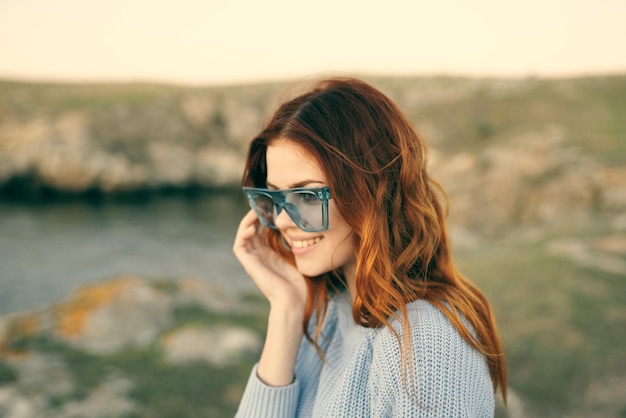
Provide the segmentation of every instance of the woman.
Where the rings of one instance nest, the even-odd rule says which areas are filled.
[[[483,294],[456,269],[452,261],[443,208],[438,195],[439,187],[426,173],[426,145],[397,107],[381,92],[360,80],[339,78],[320,81],[310,91],[282,104],[251,144],[243,178],[244,192],[253,208],[241,221],[234,243],[235,255],[270,303],[266,341],[258,363],[252,371],[237,414],[241,417],[381,417],[482,417],[494,415],[494,392],[499,388],[505,393],[506,373],[504,358],[491,309]]]

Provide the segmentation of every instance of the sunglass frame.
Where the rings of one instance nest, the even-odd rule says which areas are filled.
[[[329,226],[328,215],[328,202],[331,197],[329,186],[311,188],[302,187],[278,190],[273,189],[250,187],[242,187],[242,191],[247,198],[250,206],[255,212],[261,223],[265,226],[272,229],[279,229],[275,224],[269,222],[257,207],[255,200],[256,195],[264,195],[272,200],[276,213],[276,217],[284,209],[295,224],[302,230],[306,232],[322,232],[327,230]],[[315,195],[320,200],[322,213],[322,225],[318,228],[310,228],[303,225],[300,212],[297,207],[286,200],[286,196],[293,193],[300,194],[306,193]]]

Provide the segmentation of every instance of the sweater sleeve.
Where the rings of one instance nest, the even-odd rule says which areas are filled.
[[[257,374],[258,363],[253,368],[248,380],[245,390],[235,418],[258,417],[264,417],[291,418],[295,416],[298,401],[299,383],[296,379],[291,385],[276,387],[269,386],[260,380]]]
[[[471,347],[460,335],[444,314],[428,302],[417,301],[407,305],[411,336],[409,355],[404,355],[400,345],[394,334],[387,328],[382,329],[376,336],[373,342],[373,354],[370,380],[371,390],[371,409],[373,417],[493,417],[495,404],[492,384],[486,360],[484,356]],[[391,324],[403,340],[403,328],[401,323],[396,321]]]

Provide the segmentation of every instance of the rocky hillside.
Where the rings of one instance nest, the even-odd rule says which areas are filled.
[[[0,417],[148,417],[200,416],[213,417],[232,416],[240,398],[251,367],[258,356],[262,340],[266,306],[252,299],[244,299],[208,285],[204,281],[189,279],[155,281],[131,276],[118,278],[85,287],[61,302],[37,311],[0,317]]]
[[[433,175],[445,186],[453,203],[451,221],[461,227],[489,234],[514,225],[537,227],[558,224],[567,225],[607,216],[612,217],[626,214],[626,100],[626,76],[558,80],[526,79],[510,80],[449,78],[369,79],[396,101],[430,142]],[[189,88],[161,85],[88,85],[34,84],[0,81],[0,192],[3,198],[44,199],[64,193],[99,197],[158,190],[197,190],[219,187],[237,187],[248,142],[288,87],[287,83],[213,88]]]
[[[89,192],[114,193],[163,188],[209,187],[235,184],[240,176],[242,158],[246,141],[259,125],[276,93],[274,86],[224,89],[188,89],[168,86],[130,85],[109,86],[59,85],[38,85],[4,82],[0,86],[0,182],[4,187],[5,194],[32,197],[45,197],[46,192],[82,193]]]
[[[626,416],[625,287],[626,263],[626,77],[620,76],[554,80],[531,79],[515,80],[449,78],[369,79],[394,99],[429,141],[431,171],[449,193],[453,241],[460,270],[472,278],[492,301],[505,346],[509,368],[509,408],[497,412],[497,417],[591,417]],[[0,317],[0,417],[108,417],[232,416],[264,334],[266,305],[253,297],[234,295],[186,278],[161,281],[134,277],[122,277],[86,287],[59,303],[34,311]],[[238,187],[246,146],[288,84],[211,88],[188,88],[158,85],[86,85],[34,84],[0,81],[0,201],[14,199],[36,201],[66,197],[112,200],[167,191],[199,192],[206,189]]]

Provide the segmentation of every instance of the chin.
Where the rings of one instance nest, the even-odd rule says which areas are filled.
[[[296,259],[296,267],[299,272],[304,275],[310,277],[315,277],[327,272],[329,270],[321,269],[319,265],[312,265],[308,263],[299,263]]]

